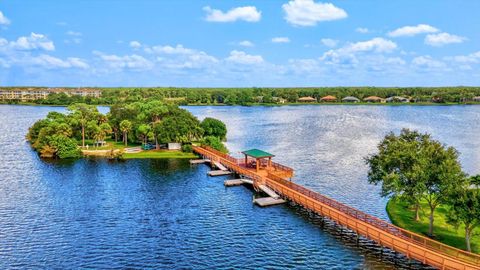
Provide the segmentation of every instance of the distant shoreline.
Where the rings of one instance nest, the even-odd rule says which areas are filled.
[[[411,102],[407,103],[384,103],[362,102],[353,103],[349,102],[312,102],[310,103],[289,103],[277,104],[255,103],[250,103],[245,105],[235,104],[181,104],[178,106],[193,106],[204,107],[208,106],[223,107],[233,106],[240,107],[271,107],[294,106],[463,106],[480,105],[480,102],[460,103],[451,102],[447,103],[421,102],[415,103]],[[48,104],[24,103],[10,103],[0,102],[0,105],[9,105],[28,106],[51,107],[67,107],[72,104],[61,104],[63,105],[56,104],[52,105]],[[109,107],[114,104],[89,104],[93,105],[105,107]]]

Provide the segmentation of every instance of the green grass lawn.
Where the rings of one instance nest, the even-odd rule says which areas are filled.
[[[393,224],[402,228],[424,235],[428,235],[429,221],[429,208],[426,202],[421,204],[420,221],[414,221],[414,210],[409,208],[409,207],[406,203],[399,200],[391,200],[387,203],[387,212]],[[435,240],[464,250],[466,249],[464,237],[464,228],[462,225],[457,229],[446,222],[447,210],[444,206],[438,206],[434,215],[434,230]],[[471,240],[471,247],[473,252],[480,253],[480,228],[477,228],[476,233],[475,230]]]
[[[85,141],[85,145],[89,145],[89,150],[108,150],[113,148],[114,149],[123,149],[127,147],[136,147],[141,146],[141,144],[128,142],[127,146],[125,146],[124,142],[120,141],[116,142],[115,141],[111,139],[107,139],[106,141],[107,145],[100,147],[95,147],[93,146],[94,142],[93,140],[86,139]]]
[[[198,158],[198,156],[192,153],[187,153],[179,151],[157,150],[150,150],[148,151],[144,151],[137,153],[125,153],[123,154],[123,158],[128,159],[150,159],[171,158],[185,158],[187,159]]]

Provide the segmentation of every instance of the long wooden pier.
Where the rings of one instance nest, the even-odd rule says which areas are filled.
[[[257,191],[262,185],[274,191],[286,200],[294,202],[351,230],[362,236],[374,241],[383,247],[389,248],[404,255],[408,258],[414,259],[428,265],[441,269],[460,269],[465,270],[480,269],[480,255],[472,253],[452,247],[426,237],[401,228],[332,199],[294,183],[288,180],[293,176],[293,169],[283,165],[269,161],[268,166],[253,168],[246,163],[247,159],[238,159],[210,148],[195,146],[193,150],[204,157],[221,164],[230,170],[253,180],[253,185]]]

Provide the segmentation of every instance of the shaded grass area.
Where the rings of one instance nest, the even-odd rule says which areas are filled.
[[[426,202],[421,203],[420,221],[414,221],[415,211],[406,203],[399,200],[390,199],[387,205],[386,209],[391,221],[395,225],[419,234],[427,236],[428,235],[429,221],[429,208]],[[460,249],[466,250],[464,230],[464,226],[460,226],[457,228],[447,223],[447,218],[448,212],[445,206],[438,206],[434,215],[434,230],[435,240]],[[471,244],[472,252],[480,253],[480,229],[478,227],[471,240]]]
[[[123,154],[123,158],[128,159],[150,159],[171,158],[183,158],[188,159],[197,158],[198,156],[192,153],[187,153],[179,151],[159,150],[150,150],[148,151],[144,151],[137,153],[125,153]]]

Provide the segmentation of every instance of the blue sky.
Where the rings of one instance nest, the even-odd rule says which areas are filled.
[[[307,86],[435,86],[480,85],[480,19],[477,14],[480,9],[480,1],[448,1],[436,0],[408,1],[365,1],[267,0],[257,1],[223,0],[167,1],[139,0],[131,1],[95,0],[75,1],[1,0],[0,8],[0,86],[24,85],[39,86],[179,86],[202,87],[244,87],[259,86],[284,87]]]

